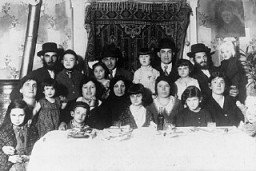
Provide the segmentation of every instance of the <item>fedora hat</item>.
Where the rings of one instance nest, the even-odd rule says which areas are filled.
[[[189,52],[186,54],[190,57],[194,57],[195,53],[201,52],[205,52],[206,54],[211,55],[215,53],[216,52],[211,52],[211,49],[206,46],[204,45],[206,44],[200,43],[196,44],[195,44],[191,46],[191,52]]]
[[[107,57],[109,57],[120,58],[122,55],[120,49],[115,46],[115,44],[107,44],[103,47],[101,56],[100,58],[101,60]]]
[[[158,46],[158,50],[160,51],[162,49],[172,49],[172,51],[177,52],[178,50],[173,39],[174,38],[164,38],[160,40]]]
[[[46,42],[48,43],[44,43],[42,46],[42,50],[37,53],[37,57],[38,55],[39,57],[43,55],[47,52],[55,52],[59,54],[60,53],[60,49],[58,49],[57,44],[53,42]]]

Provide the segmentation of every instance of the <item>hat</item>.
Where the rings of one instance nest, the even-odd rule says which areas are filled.
[[[152,51],[148,48],[142,48],[138,51],[138,55],[147,55],[152,53]]]
[[[48,43],[44,43],[42,46],[42,50],[37,53],[37,56],[41,56],[45,54],[47,52],[55,52],[59,54],[60,53],[60,49],[57,48],[57,44],[53,42],[46,42]]]
[[[82,107],[88,110],[90,109],[90,107],[87,103],[80,101],[78,101],[74,103],[72,110],[73,110],[78,107]]]
[[[158,48],[159,50],[164,49],[173,49],[171,50],[175,52],[179,49],[176,48],[174,40],[171,38],[164,38],[160,40],[159,43]]]
[[[206,46],[202,43],[197,43],[199,44],[195,44],[191,46],[191,52],[189,52],[186,54],[190,57],[194,57],[195,53],[202,52],[206,52],[204,53],[209,54],[211,55],[215,53],[216,52],[211,52],[210,54],[211,49]]]
[[[101,60],[105,58],[105,57],[109,57],[120,58],[122,56],[121,53],[120,49],[118,48],[113,44],[108,44],[104,46],[102,51]]]

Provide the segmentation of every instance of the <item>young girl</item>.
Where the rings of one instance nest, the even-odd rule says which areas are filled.
[[[134,129],[136,128],[145,127],[150,125],[150,121],[152,120],[151,116],[152,116],[150,112],[143,106],[144,96],[144,86],[141,84],[134,84],[128,88],[128,93],[130,97],[131,105],[121,114],[120,119],[121,125],[130,125],[130,127]]]
[[[38,138],[38,134],[36,129],[34,125],[27,126],[27,122],[29,118],[28,111],[28,106],[25,101],[18,99],[13,100],[8,107],[4,122],[0,128],[0,171],[26,171],[26,166],[29,160],[29,156],[32,150],[34,144]]]
[[[189,86],[195,86],[199,88],[199,84],[197,80],[189,76],[190,73],[192,72],[193,66],[189,60],[183,59],[179,59],[176,66],[177,66],[177,70],[180,77],[179,79],[175,81],[175,85],[176,85],[178,99],[181,100],[182,93],[183,93],[185,89]]]
[[[186,88],[182,95],[182,103],[187,107],[184,109],[177,115],[176,126],[185,127],[191,126],[200,127],[206,127],[208,122],[212,122],[212,120],[210,114],[207,110],[201,108],[200,104],[202,99],[202,96],[200,91],[197,87],[193,86],[190,86]]]
[[[109,97],[109,92],[110,80],[108,79],[109,71],[107,67],[106,67],[104,63],[100,62],[93,64],[93,72],[94,76],[99,83],[101,83],[102,87],[102,93],[101,98],[102,100],[107,99],[108,95]]]
[[[60,110],[65,108],[66,104],[67,104],[64,100],[60,98],[55,96],[57,84],[55,80],[51,79],[46,79],[42,84],[42,89],[45,96],[44,98],[40,99],[38,103],[36,105],[33,111],[33,118],[38,113],[37,126],[39,134],[40,137],[44,136],[47,132],[58,129],[59,124]]]
[[[149,89],[154,95],[155,91],[155,84],[156,78],[160,75],[159,71],[158,71],[151,66],[150,64],[152,60],[152,56],[151,51],[147,48],[141,48],[139,52],[139,61],[141,65],[141,67],[137,70],[136,70],[134,74],[133,83],[140,83],[145,86],[144,87]]]

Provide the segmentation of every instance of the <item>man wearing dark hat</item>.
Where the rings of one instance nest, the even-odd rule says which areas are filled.
[[[115,77],[118,76],[122,76],[128,80],[133,80],[133,74],[127,70],[124,69],[118,66],[117,67],[118,59],[119,61],[122,55],[119,49],[114,45],[114,44],[104,45],[101,57],[101,61],[106,65],[110,72],[110,76],[109,74],[110,79]]]
[[[56,43],[51,42],[47,42],[42,45],[42,50],[37,53],[37,57],[38,55],[41,59],[43,63],[43,67],[40,68],[29,73],[28,74],[27,76],[37,79],[39,85],[46,79],[51,79],[49,78],[55,79],[57,66],[57,61],[61,51],[58,48]],[[16,98],[19,93],[19,91],[15,88],[12,92],[10,96],[11,100]],[[43,93],[39,93],[37,99],[43,97]],[[38,92],[43,92],[40,90],[38,90]],[[40,88],[40,86],[37,87]]]
[[[211,52],[211,49],[206,46],[202,43],[198,43],[191,46],[191,52],[187,53],[188,56],[193,59],[195,65],[194,66],[194,71],[191,76],[198,80],[202,93],[205,97],[210,97],[211,95],[211,89],[210,89],[208,84],[208,80],[211,75],[212,71],[216,70],[216,69],[213,65],[211,58],[211,55],[215,52]]]
[[[170,80],[170,81],[174,83],[178,78],[178,74],[176,70],[174,69],[175,61],[175,57],[177,50],[173,39],[165,38],[164,38],[159,41],[157,56],[160,58],[161,62],[156,66],[155,67],[160,73],[160,75],[164,75],[168,77]]]

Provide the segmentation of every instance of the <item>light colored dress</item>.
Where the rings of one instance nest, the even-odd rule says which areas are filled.
[[[182,93],[183,93],[188,86],[195,86],[200,89],[198,81],[196,79],[189,77],[189,79],[185,81],[182,81],[184,80],[180,78],[177,80],[175,82],[177,89],[177,95],[179,100],[181,100]]]
[[[61,106],[61,102],[59,98],[55,98],[55,103],[52,103],[47,100],[48,99],[42,98],[39,102],[41,106],[41,108],[38,115],[37,125],[39,136],[40,137],[44,136],[47,132],[54,130],[57,130],[59,125],[59,119]]]
[[[147,66],[149,67],[142,67],[135,71],[134,76],[133,83],[140,83],[145,86],[144,87],[149,89],[153,93],[155,93],[155,84],[156,78],[160,75],[159,71],[158,71],[151,66]]]

